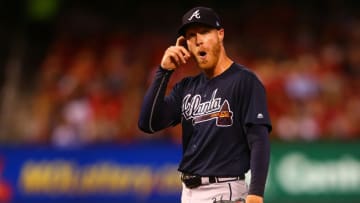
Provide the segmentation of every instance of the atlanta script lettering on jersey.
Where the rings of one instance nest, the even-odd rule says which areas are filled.
[[[216,94],[219,89],[215,89],[212,94],[210,101],[201,102],[202,98],[201,95],[197,94],[192,97],[191,98],[191,94],[187,94],[183,99],[182,108],[183,115],[187,120],[192,119],[194,125],[195,124],[211,120],[216,119],[216,125],[222,127],[231,126],[233,122],[232,118],[233,114],[230,108],[228,101],[225,99],[223,103],[221,103],[221,98],[216,98]]]

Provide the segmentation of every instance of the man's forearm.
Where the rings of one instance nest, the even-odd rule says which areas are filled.
[[[255,125],[248,128],[248,135],[249,145],[251,149],[251,159],[250,161],[251,179],[249,191],[249,194],[253,195],[262,196],[264,195],[265,185],[269,166],[270,152],[270,143],[268,135],[268,131],[267,127],[260,125]]]
[[[156,126],[158,125],[157,121],[155,117],[159,112],[162,101],[163,101],[167,86],[170,77],[173,71],[164,70],[160,66],[158,70],[157,70],[153,81],[146,93],[144,99],[143,103],[141,107],[141,110],[138,123],[139,128],[145,132],[149,133],[153,133],[158,130]]]

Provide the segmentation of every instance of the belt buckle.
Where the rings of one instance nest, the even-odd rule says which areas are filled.
[[[192,189],[200,186],[201,185],[202,185],[201,177],[196,175],[194,175],[182,174],[181,178],[186,187]]]

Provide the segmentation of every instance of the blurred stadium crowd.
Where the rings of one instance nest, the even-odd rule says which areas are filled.
[[[123,13],[112,21],[111,4],[106,7],[109,11],[106,17],[94,3],[92,7],[78,6],[59,14],[49,27],[53,30],[52,37],[48,40],[39,61],[32,67],[23,71],[27,78],[25,88],[16,88],[15,70],[16,62],[9,62],[8,68],[2,89],[2,109],[1,127],[7,138],[1,138],[2,143],[47,144],[62,147],[109,143],[130,143],[137,140],[150,138],[137,129],[137,120],[143,96],[167,46],[175,42],[175,33],[183,12],[193,5],[186,2],[175,8],[169,4],[166,9],[156,4],[144,3],[121,9]],[[223,18],[225,30],[225,41],[228,53],[233,59],[255,71],[266,87],[270,112],[273,124],[272,139],[288,141],[314,141],[327,139],[342,140],[360,139],[360,17],[355,5],[357,1],[335,1],[291,3],[284,1],[271,1],[267,3],[245,2],[222,4],[211,1],[207,5],[215,8]],[[175,127],[158,133],[151,139],[168,139],[180,144],[181,128]],[[182,77],[197,74],[199,71],[189,65],[176,71],[171,81],[169,88]],[[36,27],[45,23],[32,23]],[[10,55],[8,61],[12,60]]]

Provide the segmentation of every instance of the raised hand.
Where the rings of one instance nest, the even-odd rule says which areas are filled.
[[[161,67],[168,70],[173,70],[184,64],[188,63],[187,62],[190,58],[190,52],[182,45],[185,43],[186,39],[182,36],[181,36],[177,38],[177,40],[175,46],[172,46],[168,47],[163,56],[161,63]]]

